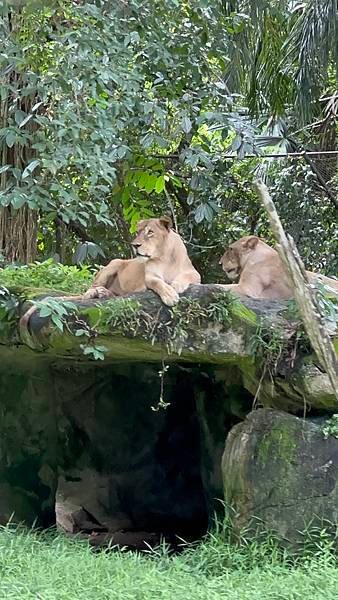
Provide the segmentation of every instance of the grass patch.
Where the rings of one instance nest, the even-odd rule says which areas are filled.
[[[236,547],[230,544],[221,531],[209,535],[194,547],[189,547],[180,555],[170,555],[165,545],[147,554],[125,552],[93,553],[85,542],[52,533],[41,534],[7,527],[0,530],[0,597],[9,600],[89,600],[93,599],[146,600],[159,598],[163,600],[216,600],[220,599],[243,600],[286,600],[290,599],[333,600],[337,598],[338,569],[332,549],[327,539],[317,543],[316,548],[295,560],[284,551],[279,550],[272,540],[248,542]]]
[[[57,289],[59,291],[69,292],[75,294],[81,293],[87,290],[91,285],[93,278],[92,269],[86,266],[79,267],[63,265],[59,263],[55,263],[51,258],[43,262],[35,262],[28,265],[16,266],[18,265],[10,265],[0,270],[0,284],[9,287],[14,286]]]

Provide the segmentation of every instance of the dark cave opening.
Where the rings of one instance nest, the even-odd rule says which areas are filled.
[[[146,363],[121,363],[85,371],[86,384],[77,389],[75,376],[69,370],[60,381],[59,399],[61,404],[59,421],[60,473],[57,500],[57,518],[60,526],[71,532],[90,535],[98,546],[101,538],[112,536],[128,547],[128,539],[138,539],[136,534],[170,538],[177,536],[189,540],[196,540],[205,534],[215,513],[223,514],[221,460],[226,437],[231,427],[243,419],[252,408],[252,396],[243,387],[238,369],[233,365],[218,367],[213,365],[171,364],[164,370],[162,364]],[[159,404],[162,385],[165,407]],[[61,391],[66,384],[71,393],[66,394]]]

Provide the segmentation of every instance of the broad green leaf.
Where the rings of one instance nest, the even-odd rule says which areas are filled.
[[[10,148],[12,148],[14,145],[16,141],[16,134],[12,131],[10,131],[6,136],[6,145]]]
[[[14,114],[15,121],[19,127],[23,121],[27,116],[27,114],[21,110],[16,110]]]
[[[30,175],[40,163],[40,160],[33,160],[27,165],[22,174],[22,179],[24,179]]]
[[[25,195],[23,194],[22,194],[14,197],[11,201],[11,205],[14,209],[18,210],[19,209],[26,203],[27,199]]]
[[[57,328],[59,331],[63,332],[64,327],[63,323],[59,317],[57,315],[53,314],[51,317],[51,319],[53,323]]]
[[[155,190],[158,194],[162,192],[165,188],[165,179],[163,174],[156,179]]]
[[[39,308],[39,316],[42,317],[49,317],[52,313],[53,312],[51,307],[46,305],[47,306],[41,306],[41,308]]]
[[[20,129],[24,127],[33,117],[33,114],[30,114],[28,115],[20,122],[19,127]]]
[[[143,172],[140,176],[138,180],[138,185],[139,189],[145,189],[146,184],[149,178],[149,176],[147,172]]]
[[[188,116],[184,116],[181,123],[182,127],[182,129],[185,133],[189,133],[190,132],[192,127],[192,123],[189,117]]]
[[[147,193],[151,193],[155,188],[157,181],[157,175],[151,174],[153,175],[149,175],[147,181],[145,185],[145,190]]]

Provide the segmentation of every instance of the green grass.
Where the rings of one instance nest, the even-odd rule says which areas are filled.
[[[221,599],[242,600],[336,600],[338,596],[338,568],[329,543],[325,540],[301,558],[293,559],[286,553],[280,551],[272,541],[244,543],[238,547],[232,546],[223,539],[221,534],[210,535],[195,547],[189,547],[180,555],[169,555],[165,547],[146,554],[127,552],[107,552],[93,553],[85,542],[50,533],[44,534],[14,530],[8,527],[0,530],[0,598],[10,600],[103,600],[108,599],[131,600],[188,600],[192,599],[215,600]]]

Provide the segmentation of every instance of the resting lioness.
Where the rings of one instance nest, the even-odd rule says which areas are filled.
[[[200,276],[193,266],[188,256],[186,248],[180,236],[171,229],[172,223],[169,217],[164,216],[140,221],[137,227],[137,234],[132,244],[137,254],[136,258],[127,260],[115,259],[97,273],[92,286],[82,295],[59,297],[67,301],[100,298],[106,298],[140,292],[150,289],[159,295],[164,304],[171,306],[178,302],[179,298],[178,294],[186,290],[190,284],[199,284],[201,280]],[[37,310],[34,306],[27,310],[20,321],[20,327],[22,331],[26,330],[31,316]]]
[[[293,297],[292,289],[289,276],[277,251],[255,235],[244,237],[230,245],[219,261],[229,280],[234,281],[240,280],[238,282],[221,286],[237,293],[255,298],[276,299],[289,299]],[[338,281],[324,276],[306,271],[311,282],[320,281],[331,288],[338,291]]]
[[[96,298],[102,298],[116,295],[118,296],[151,289],[159,295],[164,304],[171,306],[178,302],[179,294],[186,290],[190,284],[199,284],[201,280],[200,276],[193,266],[188,256],[186,248],[180,236],[171,229],[172,223],[170,218],[166,216],[139,221],[137,228],[137,234],[132,244],[137,254],[136,258],[127,260],[115,259],[97,273],[92,286],[84,295],[83,299]]]

